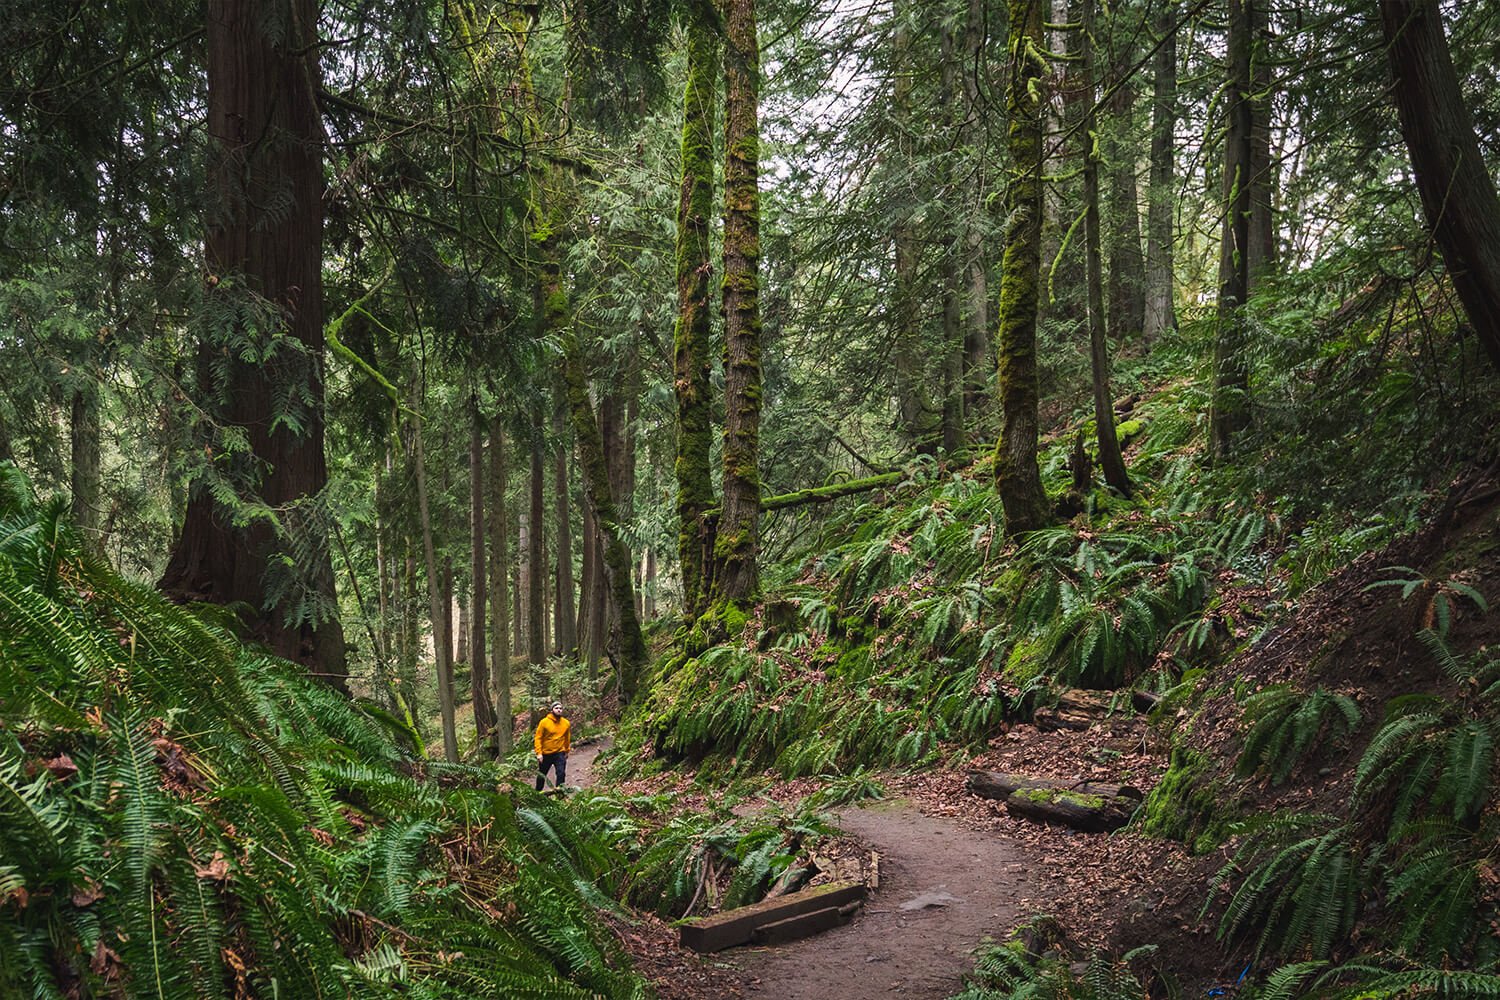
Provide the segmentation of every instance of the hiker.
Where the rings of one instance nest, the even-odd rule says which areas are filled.
[[[548,769],[555,769],[555,786],[561,788],[565,782],[567,756],[571,748],[571,724],[563,715],[563,705],[559,700],[551,704],[550,713],[541,719],[535,731],[534,746],[539,768],[536,784],[537,791],[544,790]]]

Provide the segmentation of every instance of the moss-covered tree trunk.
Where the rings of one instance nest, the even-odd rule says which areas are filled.
[[[1082,0],[1082,83],[1086,109],[1080,136],[1083,166],[1085,249],[1088,292],[1088,318],[1092,383],[1097,443],[1101,465],[1107,484],[1128,497],[1130,486],[1115,429],[1112,399],[1109,383],[1109,362],[1103,285],[1100,222],[1100,163],[1095,107],[1096,77],[1096,21],[1094,0]]]
[[[716,506],[711,472],[710,293],[710,242],[713,202],[715,101],[719,63],[718,42],[714,28],[701,15],[690,20],[688,31],[688,77],[685,91],[682,142],[682,174],[677,219],[676,269],[679,313],[674,334],[674,387],[677,413],[675,467],[679,524],[679,557],[685,609],[690,616],[702,610],[709,593],[714,527],[707,513]]]
[[[1007,89],[1008,141],[1011,174],[1007,194],[1008,215],[998,309],[998,390],[1003,427],[994,454],[994,477],[1005,515],[1004,530],[1009,537],[1043,526],[1049,515],[1037,459],[1039,419],[1036,337],[1041,244],[1044,88],[1047,67],[1042,52],[1042,0],[1018,0],[1010,5],[1009,78]]]
[[[1230,119],[1224,142],[1224,217],[1221,241],[1218,299],[1214,347],[1214,380],[1210,426],[1213,453],[1222,459],[1231,453],[1234,437],[1250,423],[1250,395],[1248,363],[1245,357],[1243,307],[1249,292],[1251,189],[1249,178],[1253,124],[1250,96],[1252,0],[1229,0],[1228,85],[1225,95]]]
[[[488,450],[490,469],[490,495],[489,528],[491,551],[489,564],[492,617],[491,639],[494,686],[494,705],[497,722],[496,733],[496,753],[502,757],[511,748],[513,711],[511,696],[512,681],[511,662],[509,567],[510,563],[506,493],[507,482],[506,440],[501,416],[490,419]]]
[[[759,145],[758,102],[760,67],[755,0],[727,0],[726,7],[723,279],[725,411],[723,459],[723,506],[715,544],[717,592],[729,600],[748,600],[757,593],[760,504],[759,443],[762,385],[759,292]]]
[[[554,618],[554,649],[560,655],[570,658],[577,654],[577,639],[573,563],[573,541],[568,454],[569,449],[566,432],[566,404],[564,389],[559,385],[553,413],[554,447],[554,484],[556,531],[555,536],[556,560]]]
[[[529,465],[528,494],[528,521],[527,630],[527,661],[531,668],[528,689],[532,702],[531,709],[535,712],[547,693],[539,687],[540,675],[547,656],[546,633],[546,592],[545,493],[544,424],[539,403],[532,414],[528,443]]]
[[[616,618],[616,628],[611,645],[619,678],[622,697],[627,703],[635,698],[641,674],[647,662],[648,654],[637,615],[632,576],[632,559],[622,537],[601,433],[589,397],[586,375],[576,335],[570,327],[563,330],[564,372],[585,495],[603,542],[601,569],[612,600]]]
[[[1487,171],[1453,62],[1436,0],[1381,0],[1380,10],[1395,87],[1393,91],[1403,133],[1410,155],[1424,214],[1466,314],[1492,364],[1500,369],[1500,201],[1492,175]]]
[[[1147,343],[1176,328],[1174,301],[1174,247],[1173,234],[1175,158],[1175,128],[1177,116],[1177,2],[1165,2],[1157,15],[1156,28],[1161,41],[1154,58],[1149,188],[1148,192],[1144,339]]]

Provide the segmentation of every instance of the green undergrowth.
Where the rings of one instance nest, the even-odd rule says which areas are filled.
[[[1142,946],[1118,956],[1096,951],[1079,958],[1063,943],[1038,940],[1024,928],[1006,942],[981,949],[961,991],[948,1000],[1148,1000],[1201,995],[1175,980],[1169,970],[1173,956],[1155,945]],[[1339,964],[1314,959],[1261,969],[1251,962],[1210,989],[1207,996],[1233,996],[1251,1000],[1288,1000],[1310,996],[1326,1000],[1394,1000],[1422,995],[1471,1000],[1500,996],[1500,976],[1486,972],[1391,962],[1364,956]],[[1046,917],[1027,926],[1045,925]]]
[[[630,971],[609,927],[625,915],[603,890],[622,859],[619,849],[578,820],[571,807],[506,785],[504,771],[418,762],[407,751],[402,724],[304,677],[298,668],[248,649],[210,617],[170,604],[148,587],[126,581],[81,549],[63,521],[63,503],[37,504],[13,468],[0,468],[0,994],[9,997],[646,997],[649,990]]]
[[[804,554],[769,570],[766,599],[751,609],[719,605],[688,627],[646,678],[647,697],[622,729],[616,774],[685,759],[730,775],[769,769],[788,777],[842,773],[863,765],[920,766],[938,759],[946,747],[978,746],[1008,721],[1023,720],[1065,688],[1158,687],[1175,679],[1183,664],[1237,645],[1261,618],[1235,604],[1236,587],[1263,583],[1272,515],[1251,502],[1226,517],[1222,491],[1234,485],[1198,472],[1190,459],[1171,456],[1193,434],[1193,427],[1165,417],[1144,422],[1137,460],[1139,491],[1131,502],[1099,491],[1080,516],[1008,544],[1002,537],[999,504],[987,479],[926,467],[915,472],[888,503],[863,503],[831,521]]]

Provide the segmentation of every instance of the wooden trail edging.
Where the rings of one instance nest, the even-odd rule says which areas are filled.
[[[867,896],[868,888],[863,882],[843,881],[819,886],[684,923],[680,928],[680,941],[683,946],[699,952],[712,952],[747,943],[774,944],[809,936],[845,923]]]

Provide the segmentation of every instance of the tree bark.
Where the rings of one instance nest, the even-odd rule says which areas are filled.
[[[578,644],[574,586],[573,555],[568,453],[565,414],[566,402],[560,385],[553,412],[554,446],[554,480],[556,531],[556,600],[554,606],[554,649],[559,655],[570,659],[576,656]]]
[[[1154,69],[1145,276],[1145,311],[1143,335],[1147,343],[1177,328],[1174,301],[1174,254],[1173,223],[1175,200],[1175,128],[1177,117],[1177,5],[1175,0],[1164,0],[1157,18],[1157,29],[1162,40],[1153,60]]]
[[[70,517],[85,546],[96,553],[103,552],[103,539],[100,534],[101,492],[101,435],[98,388],[75,388],[70,401],[70,437],[71,455],[70,466],[71,496]]]
[[[1018,0],[1010,6],[1010,75],[1007,88],[1008,134],[1011,176],[1006,198],[1010,214],[1005,239],[999,307],[998,378],[1002,427],[994,458],[996,487],[1005,513],[1004,533],[1010,537],[1042,527],[1049,517],[1037,459],[1039,412],[1036,348],[1042,207],[1043,124],[1044,102],[1036,96],[1044,90],[1047,68],[1043,54],[1041,0]]]
[[[621,538],[602,435],[595,419],[576,335],[570,327],[563,332],[564,370],[586,497],[604,542],[602,571],[611,595],[616,619],[616,631],[612,645],[623,700],[628,703],[635,699],[641,673],[647,662],[648,654],[636,613],[631,574],[631,557]]]
[[[749,601],[759,590],[758,558],[760,509],[759,434],[762,396],[760,287],[759,146],[758,104],[760,65],[755,0],[726,0],[724,214],[722,301],[725,330],[724,364],[725,412],[723,443],[723,506],[715,540],[716,592],[730,601]]]
[[[1248,364],[1245,356],[1243,308],[1249,293],[1251,190],[1249,179],[1253,125],[1250,95],[1253,0],[1229,0],[1228,85],[1226,92],[1230,122],[1225,138],[1224,195],[1225,212],[1222,231],[1214,354],[1214,384],[1210,422],[1211,442],[1214,454],[1221,459],[1230,456],[1235,436],[1250,423],[1250,393]]]
[[[439,699],[445,758],[450,763],[456,763],[458,759],[455,717],[455,703],[451,656],[452,647],[448,632],[449,610],[445,605],[444,590],[440,579],[433,535],[432,522],[428,495],[422,421],[419,413],[413,417],[414,460],[423,550],[428,579],[429,605],[432,625],[436,676]]]
[[[501,416],[497,415],[490,420],[489,447],[491,499],[489,525],[491,556],[489,565],[492,614],[492,652],[494,680],[494,706],[497,719],[496,736],[496,755],[503,757],[511,748],[513,711],[511,693],[512,688],[509,583],[510,561],[508,538],[506,440]]]
[[[986,400],[988,376],[993,364],[989,327],[989,293],[983,229],[980,223],[984,213],[987,194],[985,159],[980,150],[984,105],[978,82],[987,67],[985,27],[987,12],[984,0],[969,0],[964,40],[966,61],[963,76],[964,112],[965,125],[961,133],[964,148],[971,150],[974,167],[965,217],[965,264],[967,293],[964,310],[964,409],[967,431],[973,432],[972,421],[983,411]]]
[[[1113,406],[1109,383],[1110,366],[1106,334],[1100,230],[1099,190],[1099,158],[1096,140],[1097,122],[1094,110],[1096,85],[1095,0],[1082,0],[1082,54],[1086,112],[1081,134],[1085,207],[1085,232],[1091,374],[1097,442],[1101,467],[1108,485],[1127,497],[1132,493],[1115,430]],[[1129,210],[1134,214],[1133,201]]]
[[[533,411],[529,445],[530,459],[528,535],[527,632],[528,662],[533,666],[533,681],[546,663],[546,606],[545,595],[546,571],[544,486],[545,470],[542,414],[539,407]],[[545,696],[546,692],[532,691],[533,699]]]
[[[328,481],[323,439],[322,150],[324,137],[317,99],[318,80],[317,7],[314,0],[289,0],[282,32],[270,33],[258,3],[251,0],[212,0],[206,11],[208,133],[215,147],[211,175],[217,197],[205,248],[210,270],[210,296],[255,295],[280,311],[295,349],[277,347],[269,330],[237,330],[263,353],[262,362],[246,361],[242,349],[205,341],[199,345],[199,384],[215,422],[244,430],[250,454],[230,460],[236,468],[234,488],[278,510],[283,530],[308,534],[296,547],[312,553],[290,589],[317,598],[300,603],[325,606],[288,619],[289,608],[276,606],[267,591],[267,568],[291,547],[266,517],[243,526],[217,502],[206,478],[193,482],[182,526],[159,586],[175,596],[252,607],[252,629],[276,654],[297,661],[342,690],[345,685],[345,642],[336,612],[332,561],[322,514],[305,512]],[[272,401],[289,397],[307,400],[293,423],[279,422]],[[219,385],[215,376],[221,347],[229,354],[227,384]]]
[[[942,371],[930,363],[933,351],[926,334],[919,281],[921,250],[920,239],[912,220],[917,199],[912,191],[895,210],[905,214],[891,227],[894,263],[892,355],[898,431],[906,449],[932,454],[939,443],[941,431],[941,406],[932,396],[933,375]],[[912,96],[916,70],[913,57],[912,0],[893,0],[893,58],[892,101],[897,137],[895,145],[896,175],[912,182],[916,169],[915,123]]]
[[[674,335],[674,389],[676,400],[676,472],[679,525],[679,559],[683,582],[684,609],[691,617],[702,611],[708,598],[714,527],[704,513],[716,505],[711,474],[711,413],[709,292],[711,216],[713,202],[715,101],[719,63],[717,32],[701,15],[690,18],[688,30],[688,78],[685,92],[682,146],[682,176],[677,217],[676,269],[678,296],[678,315]]]
[[[1109,300],[1108,332],[1118,342],[1140,334],[1144,327],[1145,283],[1138,204],[1137,157],[1134,124],[1134,111],[1137,89],[1128,76],[1134,61],[1134,52],[1126,37],[1134,27],[1120,24],[1122,8],[1117,7],[1111,20],[1113,57],[1112,76],[1117,84],[1109,104],[1109,120],[1104,139],[1105,155],[1110,177]]]
[[[597,666],[597,658],[589,659],[593,647],[592,608],[596,589],[599,585],[596,563],[596,548],[594,538],[596,530],[590,506],[585,502],[581,507],[581,532],[579,542],[581,553],[581,566],[578,613],[576,632],[580,656],[591,668]]]
[[[485,514],[484,437],[486,423],[480,411],[476,395],[471,400],[471,420],[469,453],[471,506],[471,569],[472,591],[470,610],[471,695],[477,743],[495,753],[496,712],[491,697],[489,669],[486,659],[486,609],[488,601],[486,553],[487,539]]]
[[[1493,365],[1500,370],[1500,197],[1483,161],[1473,125],[1452,60],[1437,0],[1381,0],[1380,11],[1395,86],[1393,92],[1427,224],[1439,249],[1459,299],[1481,345]]]

